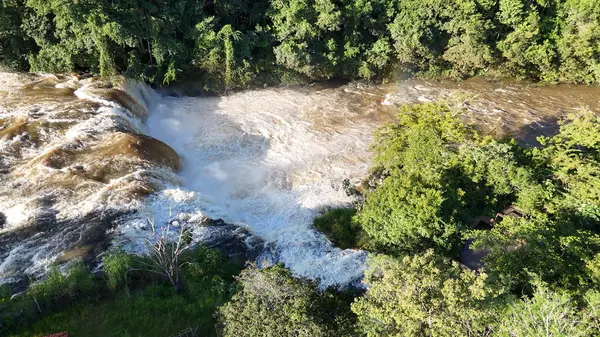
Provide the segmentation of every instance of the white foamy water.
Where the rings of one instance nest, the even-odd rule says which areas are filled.
[[[320,92],[283,90],[248,91],[221,98],[163,98],[151,112],[147,122],[150,135],[168,144],[180,154],[184,161],[181,177],[184,187],[195,194],[194,203],[202,213],[244,227],[274,248],[275,260],[283,263],[297,274],[319,279],[322,285],[345,284],[361,277],[364,269],[365,251],[343,250],[332,246],[325,236],[312,229],[312,219],[326,207],[339,207],[352,203],[340,186],[345,178],[356,184],[366,176],[369,166],[371,134],[381,122],[381,114],[367,108],[354,110],[343,101],[343,95],[351,95],[350,91],[336,91],[329,89]],[[171,204],[171,198],[165,198],[165,203]]]

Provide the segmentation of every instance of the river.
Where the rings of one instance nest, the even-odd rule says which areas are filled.
[[[47,272],[50,265],[85,258],[92,262],[112,245],[135,251],[143,249],[142,239],[148,235],[148,218],[161,225],[176,220],[194,225],[194,240],[215,246],[232,244],[231,255],[245,249],[253,253],[246,256],[261,265],[282,262],[296,274],[318,279],[321,285],[347,284],[361,278],[367,252],[335,248],[324,236],[311,228],[312,219],[325,209],[351,204],[353,200],[345,194],[341,184],[345,178],[357,185],[368,174],[372,133],[379,126],[393,121],[398,107],[403,104],[441,101],[459,108],[465,122],[472,123],[484,133],[498,136],[509,134],[525,144],[536,146],[536,135],[552,135],[560,117],[582,107],[600,112],[600,88],[583,86],[544,86],[477,78],[461,82],[412,79],[379,85],[353,83],[341,85],[317,84],[305,88],[248,90],[221,97],[178,97],[162,95],[142,84],[121,81],[115,88],[92,79],[1,73],[0,85],[0,283],[16,282],[26,275],[34,278]]]

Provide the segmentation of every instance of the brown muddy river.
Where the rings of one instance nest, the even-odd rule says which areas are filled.
[[[600,111],[600,88],[581,86],[542,86],[477,78],[458,83],[449,81],[406,80],[377,86],[354,83],[339,86],[317,85],[300,89],[267,89],[246,91],[223,97],[194,98],[162,96],[145,85],[121,81],[113,86],[91,79],[0,73],[0,283],[15,282],[27,275],[35,277],[47,271],[50,265],[80,258],[93,259],[112,245],[136,251],[141,249],[141,241],[147,234],[147,219],[152,217],[159,225],[175,220],[194,225],[194,240],[227,245],[236,240],[257,253],[253,257],[260,263],[283,262],[297,274],[319,279],[322,285],[344,284],[361,277],[366,252],[336,248],[322,235],[311,228],[312,218],[325,208],[345,205],[351,202],[340,186],[345,178],[357,184],[368,172],[372,132],[380,125],[393,121],[398,106],[408,103],[442,101],[463,109],[462,118],[478,127],[483,133],[495,135],[512,134],[521,142],[536,146],[535,136],[552,134],[560,117],[579,108]],[[228,226],[208,219],[222,219]]]

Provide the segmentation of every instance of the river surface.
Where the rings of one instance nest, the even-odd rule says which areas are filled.
[[[600,111],[600,88],[581,86],[539,86],[477,78],[459,83],[450,81],[405,80],[379,86],[354,83],[342,85],[316,85],[299,89],[265,89],[240,92],[223,97],[194,98],[164,96],[141,84],[124,82],[114,88],[89,79],[0,73],[0,269],[0,283],[15,282],[25,276],[36,277],[45,273],[52,264],[62,264],[80,258],[94,259],[112,245],[139,252],[147,235],[149,218],[161,226],[175,220],[193,225],[196,242],[223,244],[233,237],[254,254],[248,255],[260,265],[282,262],[297,274],[318,279],[321,285],[347,284],[361,278],[367,252],[337,249],[321,234],[311,228],[312,219],[326,208],[348,205],[354,201],[344,193],[342,186],[344,178],[357,185],[368,174],[372,133],[379,126],[393,121],[398,107],[407,103],[442,101],[460,109],[462,119],[478,127],[483,133],[498,136],[510,134],[526,145],[537,146],[536,136],[553,134],[560,116],[582,108]]]

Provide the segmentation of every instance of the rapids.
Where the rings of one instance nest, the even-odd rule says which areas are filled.
[[[144,85],[126,81],[116,88],[88,80],[2,73],[0,81],[0,266],[0,283],[14,282],[28,275],[41,276],[55,263],[61,264],[82,257],[93,260],[111,245],[135,251],[143,250],[142,239],[148,235],[147,220],[152,219],[159,225],[175,220],[194,224],[194,240],[218,247],[237,241],[251,253],[245,256],[261,265],[282,262],[297,274],[318,279],[322,286],[351,283],[361,278],[367,252],[335,248],[326,237],[311,228],[312,218],[328,208],[349,205],[354,201],[341,188],[344,178],[357,185],[368,175],[372,133],[378,126],[393,121],[398,106],[406,103],[440,101],[463,108],[461,117],[487,134],[497,135],[510,134],[522,142],[535,147],[537,135],[551,135],[556,128],[558,118],[576,109],[585,108],[600,112],[600,88],[579,86],[543,86],[479,79],[458,82],[409,79],[379,86],[354,83],[339,86],[318,84],[306,88],[249,90],[222,97],[177,97],[159,93]]]

